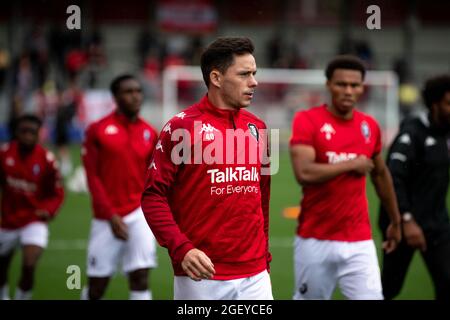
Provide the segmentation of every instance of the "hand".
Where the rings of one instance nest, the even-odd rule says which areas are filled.
[[[184,271],[192,280],[199,281],[203,279],[211,279],[215,273],[214,266],[212,262],[208,256],[202,251],[197,249],[192,249],[187,252],[182,261],[181,265]]]
[[[387,255],[396,249],[401,240],[401,227],[400,223],[391,223],[388,227],[386,231],[386,239],[387,239],[383,244],[383,248],[385,251]]]
[[[111,217],[110,222],[111,227],[114,235],[118,239],[126,241],[128,238],[128,230],[127,226],[123,221],[121,217],[115,214]]]
[[[422,251],[426,251],[427,247],[426,240],[422,230],[420,226],[413,220],[402,223],[404,224],[403,225],[403,231],[406,243],[411,247],[416,249],[420,249]]]
[[[50,220],[51,216],[47,210],[39,209],[35,211],[35,215],[42,221],[46,222]]]
[[[370,159],[363,155],[361,155],[351,161],[353,161],[353,171],[354,171],[358,174],[362,175],[366,175],[367,173],[371,172],[374,167],[374,161]]]

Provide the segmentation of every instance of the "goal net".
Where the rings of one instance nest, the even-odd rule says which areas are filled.
[[[290,136],[292,118],[297,111],[316,106],[330,100],[325,87],[326,80],[323,70],[264,69],[259,68],[256,77],[258,84],[249,110],[263,119],[271,129],[279,129],[280,147],[286,147]],[[358,104],[358,109],[371,115],[377,120],[380,125],[382,132],[383,145],[388,146],[397,132],[399,122],[398,87],[397,75],[390,71],[368,71],[365,80],[365,91]],[[164,123],[183,109],[199,100],[207,92],[199,66],[172,66],[165,70],[163,76],[163,117]]]

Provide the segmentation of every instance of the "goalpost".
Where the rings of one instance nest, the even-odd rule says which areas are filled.
[[[256,79],[258,83],[252,104],[249,110],[262,118],[271,129],[279,129],[281,144],[287,144],[291,129],[291,120],[296,111],[308,108],[329,101],[325,86],[326,79],[323,70],[276,69],[260,68],[257,72]],[[371,115],[377,120],[381,127],[384,147],[390,144],[396,133],[399,125],[398,80],[396,74],[391,71],[367,71],[365,82],[366,89],[358,105],[358,109]],[[163,72],[163,117],[164,123],[183,109],[199,100],[206,92],[205,86],[199,66],[171,66]]]

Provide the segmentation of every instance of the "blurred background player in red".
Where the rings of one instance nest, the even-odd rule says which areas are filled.
[[[55,216],[63,201],[64,193],[60,175],[54,155],[38,144],[39,133],[42,123],[40,119],[33,115],[23,115],[17,118],[15,140],[7,144],[3,145],[0,151],[0,168],[1,210],[2,215],[0,227],[0,299],[9,299],[8,293],[7,276],[10,263],[17,246],[21,246],[23,253],[21,275],[15,294],[15,299],[31,299],[36,266],[41,255],[48,242],[48,222]]]
[[[83,288],[82,299],[102,299],[111,276],[115,273],[119,261],[125,274],[129,276],[130,300],[148,300],[153,298],[148,285],[149,269],[156,267],[156,249],[154,237],[146,222],[140,206],[140,200],[145,181],[145,176],[157,138],[157,133],[153,127],[142,119],[139,114],[143,99],[141,84],[133,75],[121,75],[113,80],[110,88],[118,108],[114,112],[88,127],[82,150],[82,158],[86,173],[94,215],[91,228],[88,250],[87,274],[89,279],[88,288]]]
[[[383,257],[382,280],[385,299],[392,299],[400,293],[407,272],[414,254],[418,248],[422,256],[433,281],[436,299],[444,301],[450,301],[450,225],[446,201],[449,181],[450,149],[450,75],[442,75],[427,79],[423,93],[424,102],[429,111],[412,114],[404,120],[387,156],[387,163],[392,175],[402,218],[403,241],[399,245],[398,249],[391,253],[385,253]],[[380,228],[384,232],[388,225],[388,216],[385,208],[381,206],[379,220]]]
[[[174,270],[174,299],[229,300],[273,300],[269,271],[270,258],[268,238],[269,220],[270,175],[263,168],[269,169],[269,163],[263,164],[260,157],[250,152],[266,152],[267,147],[264,122],[243,108],[250,106],[257,83],[255,78],[256,66],[253,43],[247,38],[224,37],[218,39],[208,46],[201,56],[201,69],[208,92],[199,102],[174,116],[163,129],[148,172],[147,184],[142,197],[142,205],[145,216],[159,243],[168,249]],[[179,141],[174,134],[186,134],[182,161],[178,162],[174,155],[179,153]],[[215,157],[228,156],[226,163],[208,156],[213,145]],[[200,148],[201,160],[195,152],[195,148]],[[228,133],[232,133],[232,141],[227,140]],[[245,159],[238,160],[243,155]]]
[[[362,62],[358,58],[351,56],[339,56],[332,60],[326,68],[327,88],[331,96],[331,104],[324,104],[296,114],[293,121],[293,130],[290,145],[292,163],[296,179],[303,186],[302,212],[300,216],[295,243],[295,288],[294,299],[329,299],[338,283],[344,296],[350,299],[383,299],[380,273],[375,245],[372,238],[366,193],[366,174],[370,174],[378,195],[389,215],[390,223],[386,231],[386,240],[383,245],[386,252],[393,252],[401,238],[400,215],[390,174],[381,155],[381,134],[378,123],[370,116],[354,109],[364,90],[363,83],[366,70]]]

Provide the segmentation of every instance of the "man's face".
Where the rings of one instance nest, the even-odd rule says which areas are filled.
[[[31,121],[23,121],[21,122],[20,122],[17,128],[16,134],[18,143],[26,149],[32,149],[37,144],[39,136],[39,125]]]
[[[439,122],[444,126],[450,127],[450,91],[448,91],[441,100],[441,101],[436,104],[437,116]]]
[[[363,84],[363,80],[361,72],[357,70],[345,69],[335,69],[331,78],[331,79],[327,81],[327,87],[331,95],[332,103],[339,113],[345,114],[351,111],[355,106],[359,98],[362,94],[364,90]]]
[[[122,112],[128,116],[134,116],[138,114],[142,105],[143,97],[142,89],[140,84],[137,80],[133,79],[128,79],[121,82],[117,94],[115,95],[115,99],[119,108]]]
[[[233,64],[226,70],[224,74],[220,74],[220,90],[224,103],[229,107],[236,109],[244,108],[249,106],[253,97],[254,91],[258,84],[255,78],[256,70],[256,63],[252,54],[245,54],[243,55],[235,55]]]

